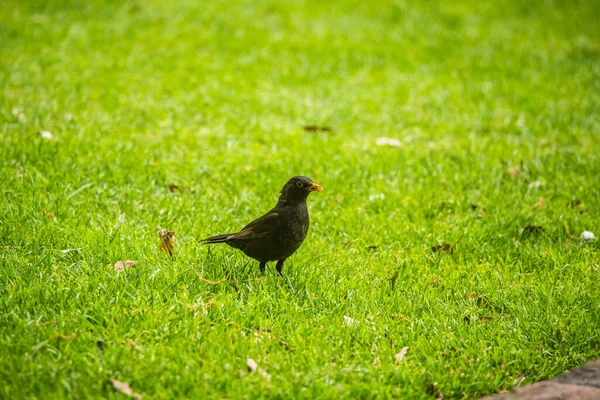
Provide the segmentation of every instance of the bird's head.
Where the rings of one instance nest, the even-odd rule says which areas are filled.
[[[315,183],[309,178],[305,176],[295,176],[287,181],[281,191],[280,201],[282,200],[286,202],[291,203],[305,201],[310,192],[316,191],[320,192],[323,190],[321,186]]]

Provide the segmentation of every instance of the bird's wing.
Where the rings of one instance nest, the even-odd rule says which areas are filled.
[[[280,219],[279,214],[272,209],[271,211],[259,218],[251,222],[247,225],[239,232],[231,235],[228,239],[249,240],[269,237],[274,235],[280,224]]]

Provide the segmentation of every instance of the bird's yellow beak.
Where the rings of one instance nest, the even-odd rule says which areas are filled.
[[[315,183],[314,182],[311,186],[307,187],[307,190],[310,191],[315,191],[322,192],[323,190],[323,188],[319,185]]]

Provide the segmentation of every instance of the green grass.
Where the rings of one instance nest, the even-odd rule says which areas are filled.
[[[554,376],[600,355],[600,254],[598,240],[584,242],[578,237],[584,229],[600,234],[600,12],[595,1],[328,2],[316,1],[171,2],[29,1],[5,0],[0,12],[0,398],[119,398],[109,379],[124,381],[146,398],[433,398],[474,398]],[[306,242],[288,262],[282,280],[271,265],[265,277],[238,252],[225,246],[208,248],[197,244],[200,238],[237,229],[269,209],[286,179],[307,174],[326,189],[308,198],[312,224]],[[159,252],[155,226],[176,230],[176,260]],[[121,274],[105,265],[124,259],[141,261]],[[374,141],[383,136],[400,139],[402,147],[378,147]],[[455,253],[432,252],[432,245],[455,243]],[[253,358],[267,375],[247,372],[246,359]],[[304,132],[303,125],[331,126],[332,132]],[[405,360],[396,363],[393,356],[408,345]],[[521,232],[530,225],[544,226],[543,232]],[[170,193],[168,184],[177,183],[183,190]],[[358,323],[344,325],[344,314]],[[40,136],[47,129],[55,139]]]

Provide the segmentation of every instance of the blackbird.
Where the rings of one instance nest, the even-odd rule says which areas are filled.
[[[218,235],[204,239],[200,243],[209,244],[225,243],[232,247],[240,250],[248,256],[260,262],[260,272],[264,273],[267,261],[277,261],[276,270],[282,276],[283,263],[299,248],[306,236],[309,226],[309,218],[306,200],[311,191],[320,192],[324,189],[309,178],[304,176],[295,176],[287,181],[282,189],[276,206],[264,215],[248,224],[238,232]]]

